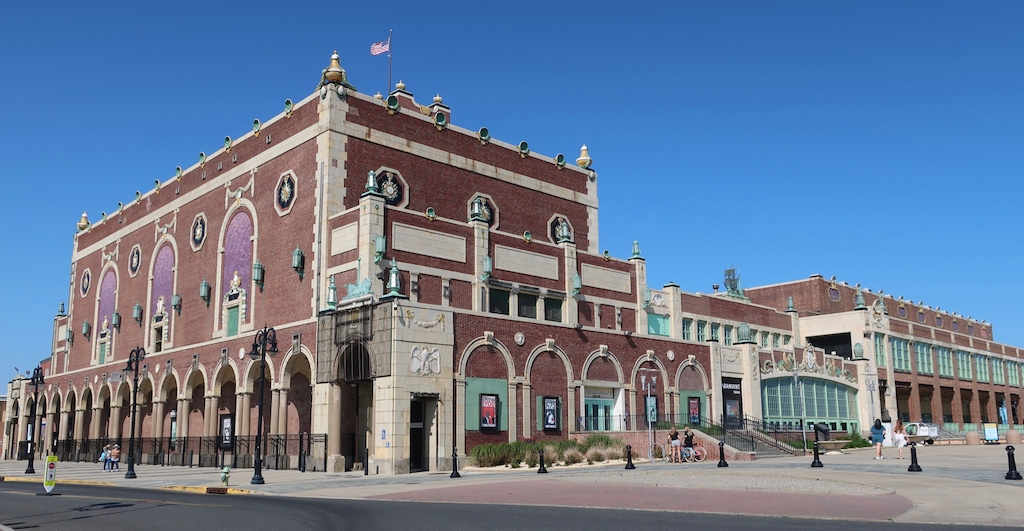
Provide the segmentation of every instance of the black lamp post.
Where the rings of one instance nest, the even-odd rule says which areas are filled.
[[[136,423],[137,392],[138,388],[138,375],[140,362],[144,359],[146,353],[142,346],[134,348],[130,353],[125,371],[133,371],[133,382],[131,412],[131,429],[129,441],[128,456],[128,469],[125,476],[126,479],[134,479],[137,477],[134,469],[134,435]]]
[[[262,440],[264,395],[266,360],[266,354],[278,352],[275,328],[265,326],[262,330],[257,332],[249,356],[254,360],[258,359],[260,363],[260,368],[257,427],[255,444],[256,452],[254,463],[254,474],[251,480],[251,484],[265,484],[262,474]]]
[[[41,366],[37,366],[33,371],[31,379],[29,383],[33,386],[33,400],[30,412],[30,424],[28,428],[28,434],[29,438],[28,445],[28,463],[25,474],[35,474],[34,465],[34,444],[38,434],[35,433],[36,421],[36,414],[38,398],[38,387],[44,383],[43,372]]]

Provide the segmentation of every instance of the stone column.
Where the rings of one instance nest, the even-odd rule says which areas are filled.
[[[997,405],[997,399],[995,391],[989,391],[989,399],[987,403],[987,407],[989,422],[993,422],[998,423],[1000,419],[998,414]]]
[[[165,410],[164,412],[165,402],[161,401],[153,402],[152,415],[153,419],[151,429],[151,437],[161,439],[164,437],[163,428]]]
[[[189,435],[190,399],[178,399],[177,418],[177,438],[185,440]]]
[[[237,433],[248,436],[253,435],[251,425],[251,403],[252,393],[250,392],[240,393],[241,404],[236,414],[238,424]]]
[[[507,406],[507,412],[506,419],[508,423],[508,438],[509,442],[514,442],[516,439],[518,419],[517,406],[517,402],[516,398],[518,389],[517,382],[510,379],[507,385],[508,391],[509,403]]]
[[[71,416],[71,412],[65,409],[60,412],[60,422],[59,427],[60,433],[59,431],[57,435],[58,439],[69,439],[73,436],[68,432],[69,424],[69,417]]]
[[[86,409],[75,409],[75,420],[73,428],[72,439],[79,441],[83,440],[84,436],[84,428]]]
[[[102,409],[98,407],[94,407],[91,412],[91,417],[88,439],[99,439],[100,437],[101,420],[102,414]]]
[[[524,440],[532,437],[532,418],[531,414],[534,410],[532,398],[532,385],[528,382],[524,382],[522,387],[523,421],[522,432]],[[460,418],[464,418],[465,386],[465,382],[460,382],[459,391],[459,396],[463,399],[459,401],[460,407]],[[460,444],[460,448],[465,452],[465,443],[463,439]],[[464,430],[462,436],[464,440]]]
[[[287,435],[288,431],[287,429],[288,413],[288,389],[283,388],[279,390],[278,417],[279,422],[278,426],[277,433],[283,435]]]
[[[211,394],[206,396],[204,402],[204,436],[211,436],[216,434],[215,422],[217,407],[217,397]]]
[[[109,437],[113,440],[118,440],[122,434],[122,414],[123,406],[113,406],[112,404],[110,412],[108,428]]]
[[[271,414],[270,423],[268,427],[268,434],[272,435],[278,434],[279,416],[280,389],[272,389],[272,401],[270,409]]]
[[[911,384],[908,399],[909,417],[911,421],[921,421],[921,412],[920,387],[915,378]]]
[[[329,389],[330,396],[328,406],[327,461],[326,470],[336,472],[344,472],[345,466],[344,458],[341,454],[341,414],[340,416],[342,395],[341,387],[337,384],[331,383]]]
[[[39,440],[43,442],[44,446],[40,449],[43,456],[48,455],[53,447],[54,440],[53,435],[54,422],[56,417],[55,413],[49,412],[45,414],[46,426],[45,432],[40,434]]]
[[[939,385],[934,385],[931,403],[931,411],[933,422],[940,425],[944,425],[943,410],[942,404],[943,402],[943,396],[942,387]]]

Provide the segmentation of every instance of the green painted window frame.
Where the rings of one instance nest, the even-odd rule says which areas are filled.
[[[1005,376],[1004,363],[1002,359],[996,358],[991,358],[992,376],[992,383],[999,384],[1005,384],[1006,379]]]
[[[970,352],[959,350],[956,352],[958,375],[959,379],[967,381],[973,381],[974,377],[971,363]]]
[[[876,333],[874,335],[875,355],[876,367],[886,367],[885,337],[886,334]]]
[[[904,339],[893,337],[895,338],[890,338],[890,347],[892,348],[893,356],[893,369],[897,371],[910,372],[911,368],[909,354],[909,341]]]
[[[918,374],[932,375],[934,373],[933,362],[930,345],[922,342],[914,342],[914,348]]]
[[[947,347],[940,347],[936,347],[937,366],[939,376],[944,377],[953,377],[953,365],[951,349]]]
[[[651,335],[663,336],[668,337],[670,334],[669,321],[669,317],[665,315],[656,314],[648,314],[648,334]]]
[[[990,380],[989,360],[987,356],[977,354],[975,356],[976,374],[978,382],[989,382]]]
[[[724,325],[723,336],[723,345],[732,345],[734,341],[733,340],[733,326],[729,325]]]
[[[775,348],[780,348],[781,337],[781,333],[773,333],[772,336],[772,347]]]
[[[562,299],[554,298],[544,298],[544,317],[545,321],[554,322],[562,322],[562,315],[563,303]]]
[[[239,317],[240,307],[236,305],[228,308],[226,318],[227,322],[225,327],[226,331],[226,336],[231,337],[239,335]]]
[[[718,323],[711,323],[711,335],[710,340],[715,341],[720,341],[720,328],[722,326]]]
[[[1016,387],[1020,385],[1020,367],[1018,363],[1014,361],[1007,361],[1006,363],[1008,376],[1007,381],[1008,385]]]
[[[707,321],[697,321],[697,329],[696,333],[697,341],[701,342],[705,342],[707,339],[706,333],[706,329]]]
[[[692,340],[692,332],[693,320],[685,318],[682,321],[682,340]]]

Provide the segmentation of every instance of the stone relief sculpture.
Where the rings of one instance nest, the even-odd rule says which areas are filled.
[[[440,374],[440,354],[437,348],[430,348],[417,346],[412,349],[410,357],[410,373],[425,376],[436,374]]]

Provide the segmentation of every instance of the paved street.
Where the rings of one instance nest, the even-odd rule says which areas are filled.
[[[730,462],[727,468],[718,468],[715,463],[679,464],[637,462],[637,470],[624,470],[622,463],[588,466],[550,467],[547,475],[537,474],[535,469],[464,469],[459,479],[452,479],[447,472],[389,476],[265,470],[265,485],[250,485],[251,469],[234,469],[229,492],[258,500],[268,495],[316,499],[465,504],[621,509],[640,509],[660,512],[792,517],[860,521],[1024,527],[1023,481],[1006,481],[1007,458],[1004,446],[950,446],[923,447],[918,452],[922,473],[907,472],[910,461],[894,459],[894,450],[886,449],[887,460],[875,461],[870,450],[857,450],[839,455],[822,455],[823,468],[810,468],[811,457],[774,458],[748,462]],[[59,463],[57,493],[72,485],[103,485],[199,492],[220,486],[218,468],[137,466],[138,479],[124,479],[124,472],[104,473],[98,464]],[[37,477],[24,476],[25,462],[2,461],[0,471],[6,482],[37,482],[42,493],[42,463],[37,464]],[[0,509],[0,518],[9,516],[5,509]]]

